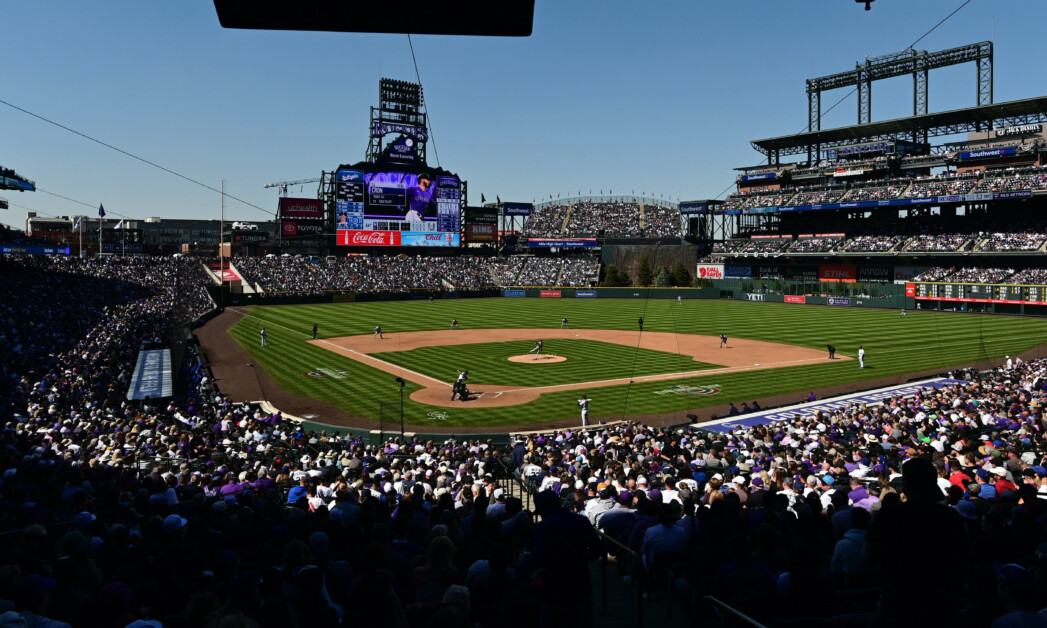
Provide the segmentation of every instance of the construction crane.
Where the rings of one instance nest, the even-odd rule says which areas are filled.
[[[320,178],[312,178],[299,180],[268,183],[263,185],[264,188],[271,188],[275,187],[279,189],[279,193],[280,197],[286,197],[288,187],[296,185],[302,185],[310,183],[316,183],[323,180]]]

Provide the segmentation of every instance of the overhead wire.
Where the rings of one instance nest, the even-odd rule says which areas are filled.
[[[179,178],[216,193],[223,194],[223,191],[183,174],[101,140],[7,101],[0,98],[0,104],[4,105],[90,141]],[[275,216],[275,212],[267,210],[250,202],[230,194],[224,193],[226,197],[263,212]]]

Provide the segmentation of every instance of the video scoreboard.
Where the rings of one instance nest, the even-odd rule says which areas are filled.
[[[907,284],[907,295],[919,300],[946,301],[959,301],[981,303],[996,303],[1019,304],[1033,303],[1038,304],[1047,303],[1047,286],[1037,285],[987,284],[927,282]]]
[[[414,172],[403,170],[385,170],[374,172],[358,170],[338,170],[335,197],[336,241],[339,246],[420,246],[459,247],[461,242],[462,183],[456,176],[432,176],[425,172]]]

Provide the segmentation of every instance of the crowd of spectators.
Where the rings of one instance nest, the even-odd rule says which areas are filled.
[[[802,188],[790,201],[790,205],[797,205],[820,204],[833,203],[839,201],[848,191],[847,186],[838,185],[833,186]]]
[[[972,238],[970,234],[947,233],[942,234],[923,234],[913,237],[905,247],[905,250],[911,252],[954,252],[962,250],[965,246]]]
[[[564,222],[568,209],[567,205],[556,204],[542,207],[536,207],[527,218],[520,234],[521,239],[531,237],[561,237],[563,233]]]
[[[879,234],[881,235],[868,235],[858,236],[848,239],[841,248],[844,252],[861,252],[876,253],[889,252],[904,241],[904,237],[895,235]]]
[[[917,178],[907,194],[908,198],[922,198],[951,195],[962,195],[968,193],[977,182],[977,173],[957,175],[951,172],[946,174]]]
[[[599,272],[599,260],[589,258],[576,258],[568,260],[559,258],[541,257],[530,257],[521,268],[514,285],[523,286],[567,286],[586,287],[597,283]]]
[[[731,239],[714,243],[713,248],[713,254],[734,254],[739,253],[747,248],[751,241],[748,239]]]
[[[790,249],[790,252],[797,253],[826,253],[836,249],[841,243],[841,238],[832,238],[816,237],[814,238],[805,238],[796,240]]]
[[[0,332],[0,407],[4,442],[0,494],[0,621],[7,625],[111,627],[180,626],[547,626],[592,624],[593,600],[588,564],[608,551],[628,566],[630,578],[653,589],[668,563],[690,601],[710,594],[762,621],[866,611],[874,625],[988,626],[995,618],[1029,622],[1045,604],[1040,578],[1047,567],[1047,480],[1044,405],[1047,400],[1047,361],[1013,362],[963,383],[906,397],[796,414],[792,420],[720,433],[620,423],[522,436],[504,451],[486,439],[432,441],[392,438],[376,446],[336,432],[315,432],[254,406],[230,403],[197,367],[180,399],[127,402],[128,379],[139,345],[160,340],[171,324],[211,308],[200,267],[190,260],[0,257],[4,327]],[[516,469],[536,492],[533,511],[512,493],[505,468]],[[823,602],[815,605],[793,603],[814,590]],[[630,549],[602,542],[594,528]],[[75,294],[77,307],[57,307]]]
[[[1041,268],[1030,268],[1019,271],[1013,275],[1010,279],[1012,283],[1024,285],[1047,285],[1047,269]]]
[[[1019,251],[1035,251],[1041,248],[1047,239],[1047,234],[1040,232],[1029,232],[1007,233],[998,232],[982,234],[984,239],[977,249],[981,251],[994,251],[998,252]]]
[[[987,171],[984,177],[971,192],[1006,192],[1026,190],[1047,190],[1047,168],[1025,168],[1017,170],[1005,170]]]
[[[917,275],[913,280],[934,282],[941,281],[952,281],[966,283],[1002,283],[1015,275],[1015,270],[1011,268],[952,267],[932,267]]]
[[[740,194],[732,194],[721,207],[724,210],[752,209],[766,207],[775,207],[784,205],[796,194],[796,190],[778,190],[768,193]]]
[[[599,260],[580,261],[572,258],[567,264],[562,258],[540,258],[528,256],[515,256],[503,258],[464,256],[429,257],[415,256],[345,257],[329,263],[294,257],[235,258],[234,265],[251,285],[258,285],[264,292],[317,294],[334,291],[399,291],[420,290],[441,291],[488,288],[502,286],[551,285],[586,286],[598,276]],[[564,267],[563,279],[566,283],[554,284]]]
[[[869,184],[858,187],[854,187],[848,195],[846,200],[851,201],[890,200],[901,198],[902,194],[909,188],[910,182],[907,180],[896,180],[891,182]]]
[[[1047,605],[1042,579],[1047,568],[1047,422],[1042,411],[1047,400],[1047,361],[1015,362],[964,382],[875,403],[852,403],[835,410],[798,411],[792,419],[718,434],[687,429],[665,430],[629,423],[528,437],[520,472],[541,490],[558,493],[565,504],[632,552],[617,551],[620,561],[633,559],[634,570],[655,578],[671,565],[676,596],[694,600],[709,594],[766,624],[774,620],[812,621],[817,617],[863,613],[869,626],[916,625],[938,620],[952,626],[1042,625],[1036,613]],[[816,593],[818,604],[791,603]]]

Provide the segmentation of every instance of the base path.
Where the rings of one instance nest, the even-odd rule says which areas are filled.
[[[375,340],[370,334],[309,341],[314,344],[423,386],[409,396],[412,400],[430,405],[448,407],[496,407],[517,405],[534,401],[543,393],[547,393],[649,382],[675,380],[680,378],[776,368],[822,362],[827,359],[825,352],[796,346],[744,339],[730,340],[727,348],[719,348],[720,337],[636,331],[572,329],[479,329],[386,333],[384,340]],[[723,367],[636,377],[535,387],[481,385],[469,388],[473,396],[468,402],[450,400],[451,384],[371,356],[369,352],[407,351],[423,347],[533,340],[544,339],[547,351],[555,352],[555,344],[550,345],[550,340],[565,339],[584,339],[691,356],[696,361],[719,365]]]

